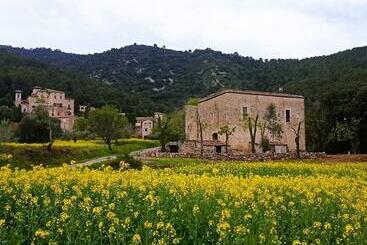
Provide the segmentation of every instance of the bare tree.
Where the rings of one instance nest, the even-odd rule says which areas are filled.
[[[256,147],[255,149],[256,141],[256,137],[258,124],[259,116],[260,115],[256,114],[255,118],[249,117],[251,116],[246,116],[245,120],[243,125],[245,130],[248,130],[250,134],[251,146],[251,151],[252,153],[256,153]]]
[[[296,148],[297,158],[300,158],[300,134],[301,126],[303,122],[304,121],[299,121],[294,125],[290,126],[295,135],[295,140]]]
[[[204,154],[204,150],[203,141],[204,143],[203,136],[203,131],[205,127],[205,125],[206,124],[202,123],[200,115],[198,109],[197,111],[197,115],[196,113],[197,118],[198,128],[199,132],[198,130],[200,141],[200,152],[202,156]]]

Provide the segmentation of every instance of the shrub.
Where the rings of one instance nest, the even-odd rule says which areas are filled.
[[[114,169],[117,170],[121,168],[122,167],[121,164],[122,162],[128,164],[128,169],[134,169],[141,170],[142,168],[142,162],[136,159],[128,154],[125,154],[118,156],[116,159],[111,161],[108,165]]]

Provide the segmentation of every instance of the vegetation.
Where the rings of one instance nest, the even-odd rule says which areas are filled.
[[[367,174],[366,164],[350,163],[334,165],[299,162],[239,163],[235,164],[228,162],[218,164],[188,163],[172,169],[154,170],[146,167],[142,170],[114,171],[109,167],[102,170],[79,169],[66,166],[57,168],[49,168],[35,167],[32,171],[11,170],[5,167],[0,170],[0,240],[10,244],[25,243],[47,244],[52,243],[105,244],[300,244],[364,244],[367,239],[366,184]]]
[[[50,152],[55,138],[61,135],[60,121],[57,119],[49,117],[48,113],[45,109],[41,107],[37,107],[34,113],[24,116],[20,122],[16,132],[19,142],[24,143],[48,143],[48,149]]]
[[[264,120],[266,124],[266,128],[270,134],[272,140],[274,141],[276,140],[280,140],[283,132],[282,125],[279,120],[277,114],[276,107],[272,102],[267,108],[264,116]]]
[[[252,153],[256,153],[256,147],[255,149],[256,141],[256,137],[258,125],[259,116],[260,115],[256,114],[255,118],[251,118],[253,117],[247,115],[244,119],[244,129],[248,129],[249,133],[250,133],[251,147],[251,151]]]
[[[21,168],[30,169],[34,165],[55,166],[59,166],[63,163],[70,163],[71,161],[80,162],[86,161],[93,158],[111,155],[111,152],[101,140],[87,140],[89,141],[79,140],[77,142],[56,140],[54,143],[53,148],[51,152],[47,150],[47,144],[38,144],[3,143],[0,147],[0,154],[7,156],[11,154],[12,158],[8,160],[7,158],[0,160],[0,166],[4,166],[8,164],[13,168]],[[153,147],[158,147],[157,141],[133,139],[121,139],[118,145],[112,145],[112,154],[119,155],[129,154],[130,152]]]
[[[184,137],[184,119],[185,113],[181,110],[179,110],[179,111],[157,118],[153,129],[152,138],[155,138],[159,140],[162,152],[166,152],[166,144],[171,141],[176,141],[174,142],[183,141]]]
[[[351,149],[351,141],[340,141],[330,138],[338,123],[343,123],[345,117],[349,122],[353,118],[360,120],[356,136],[360,141],[358,152],[367,152],[367,113],[365,109],[367,105],[367,62],[366,47],[343,51],[333,55],[303,59],[275,59],[267,60],[244,57],[237,54],[225,54],[210,49],[181,52],[163,48],[140,45],[132,45],[119,49],[113,49],[99,54],[87,55],[80,55],[64,53],[58,50],[44,49],[22,49],[3,47],[4,51],[0,55],[0,105],[12,105],[14,90],[21,89],[28,95],[31,87],[36,85],[65,90],[67,95],[76,99],[76,104],[91,104],[98,107],[107,104],[118,106],[121,111],[127,112],[130,120],[137,115],[148,115],[156,111],[171,112],[182,106],[189,97],[201,97],[217,91],[222,88],[247,89],[278,92],[281,87],[284,92],[305,95],[307,148],[311,151],[346,152]],[[34,60],[24,58],[15,55],[25,56]]]
[[[218,133],[225,136],[225,151],[226,153],[230,152],[228,150],[228,146],[229,138],[235,131],[236,127],[232,127],[232,128],[228,125],[224,125],[226,126],[221,127]]]
[[[101,137],[110,150],[112,151],[112,140],[116,140],[120,138],[124,134],[123,132],[125,128],[128,124],[127,118],[120,116],[118,109],[112,106],[102,106],[104,107],[90,111],[88,115],[87,122],[87,126],[90,131]],[[76,125],[79,126],[81,125]]]

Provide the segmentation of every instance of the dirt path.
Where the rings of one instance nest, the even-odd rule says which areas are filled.
[[[72,165],[72,167],[84,167],[92,165],[98,163],[107,161],[116,159],[118,157],[114,155],[109,155],[111,156],[106,156],[93,159],[89,160],[85,162],[79,163]]]

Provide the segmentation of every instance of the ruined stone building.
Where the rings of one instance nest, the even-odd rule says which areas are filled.
[[[74,108],[74,99],[68,98],[66,97],[64,92],[50,89],[43,89],[39,87],[34,87],[32,91],[30,96],[26,99],[22,99],[22,91],[18,90],[15,93],[15,106],[20,107],[23,113],[31,113],[39,106],[43,106],[47,111],[50,117],[56,118],[60,120],[60,124],[61,128],[65,131],[72,131],[75,119]]]
[[[155,112],[153,116],[149,117],[136,117],[135,128],[135,133],[137,137],[142,138],[148,137],[152,134],[155,122],[156,124],[159,118],[162,119],[164,115],[163,113]]]
[[[254,118],[259,114],[259,121],[263,120],[264,115],[269,105],[274,103],[282,128],[283,132],[280,139],[271,139],[268,132],[265,133],[270,140],[270,144],[274,146],[275,151],[280,152],[296,150],[295,138],[295,134],[292,128],[296,128],[299,122],[302,122],[300,130],[300,150],[305,150],[304,108],[304,100],[303,96],[280,93],[249,91],[225,90],[209,96],[200,100],[197,106],[186,106],[185,110],[186,114],[185,119],[185,134],[186,138],[183,147],[183,151],[197,151],[201,144],[200,133],[200,124],[203,132],[203,142],[206,152],[223,152],[225,143],[225,135],[219,135],[220,128],[227,125],[231,128],[235,128],[234,132],[229,138],[228,146],[232,152],[251,152],[251,140],[249,131],[244,126],[246,118],[250,117]],[[260,130],[258,126],[255,144],[260,152],[259,146],[261,139]]]

